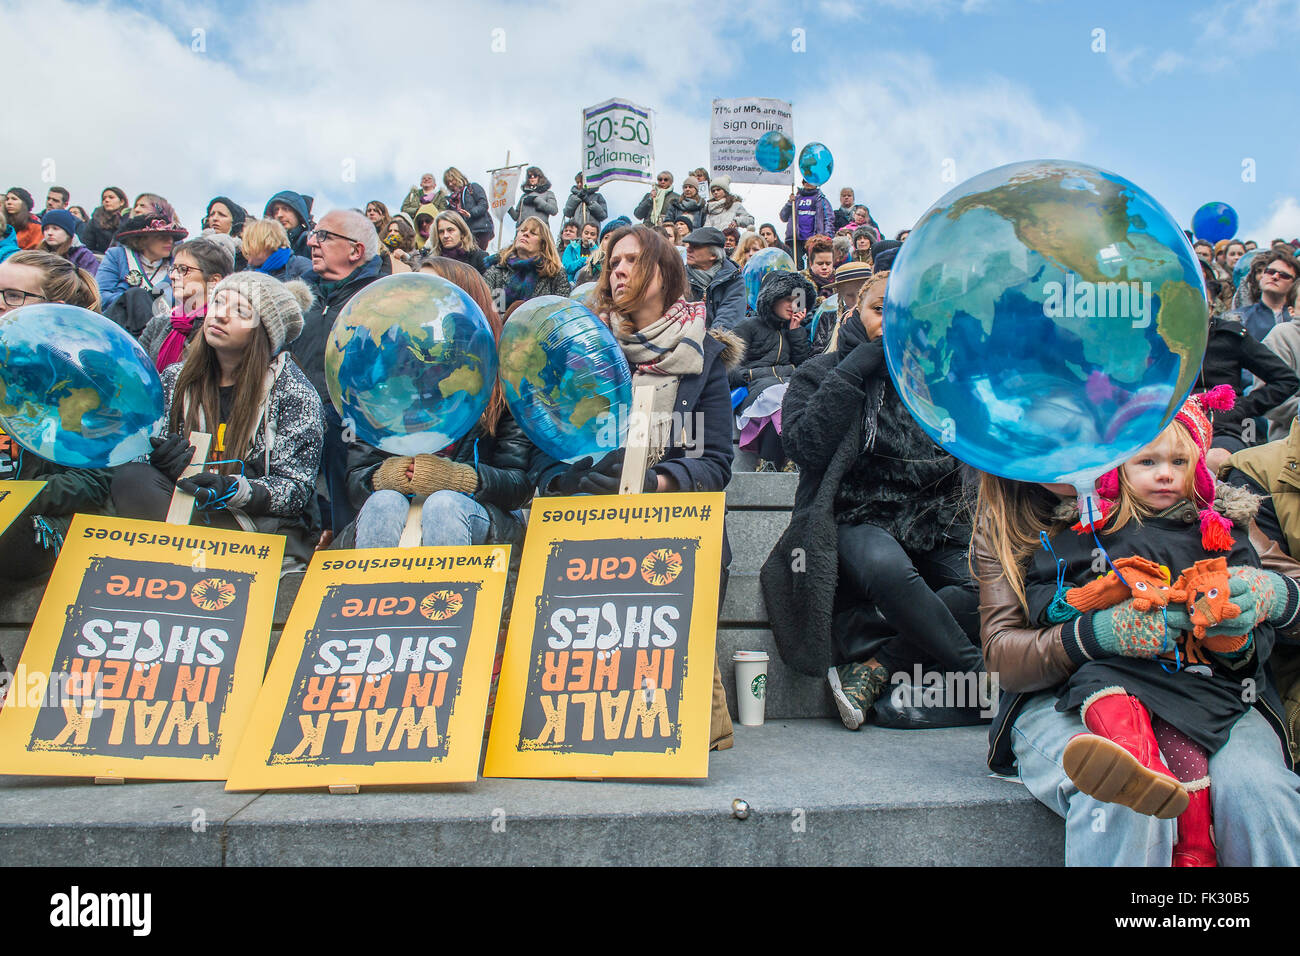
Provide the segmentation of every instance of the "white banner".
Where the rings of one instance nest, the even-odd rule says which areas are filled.
[[[515,193],[520,177],[521,165],[491,170],[490,191],[489,195],[490,213],[500,226],[507,210],[513,206],[515,199]]]
[[[582,168],[587,184],[592,187],[616,180],[651,183],[655,180],[652,111],[621,99],[615,98],[585,109],[582,116]]]
[[[790,185],[794,182],[795,161],[783,172],[771,172],[760,167],[755,160],[755,145],[762,136],[771,131],[783,132],[794,143],[792,108],[789,102],[768,98],[741,98],[737,99],[716,99],[712,101],[711,135],[709,168],[712,173],[729,175],[734,183],[748,183]]]

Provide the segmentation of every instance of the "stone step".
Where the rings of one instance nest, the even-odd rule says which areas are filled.
[[[732,561],[730,569],[732,574],[757,573],[780,537],[789,525],[791,518],[790,511],[762,510],[729,510],[727,518],[727,533],[732,552]]]
[[[766,716],[773,719],[830,718],[840,719],[825,677],[810,677],[798,673],[782,664],[771,630],[719,627],[717,641],[717,659],[732,716],[737,716],[735,672],[732,656],[736,650],[765,651],[769,656],[766,687]]]
[[[745,509],[782,510],[788,511],[792,509],[799,475],[791,473],[761,473],[733,470],[731,480],[726,489],[728,510]]]
[[[97,788],[87,779],[0,777],[0,844],[6,865],[77,866],[204,865],[208,866],[337,865],[805,865],[1060,865],[1064,857],[1064,826],[1017,782],[990,777],[985,765],[986,733],[983,727],[898,732],[871,727],[852,734],[831,720],[770,720],[762,728],[736,727],[735,748],[711,755],[709,779],[685,781],[480,780],[469,784],[364,789],[355,795],[302,792],[226,793],[221,783],[137,783]],[[731,809],[736,798],[748,803],[748,819],[736,819]]]

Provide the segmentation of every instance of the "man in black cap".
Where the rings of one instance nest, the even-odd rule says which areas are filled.
[[[692,301],[704,301],[706,305],[706,327],[730,330],[745,318],[746,311],[746,296],[742,275],[736,265],[726,256],[724,248],[725,238],[721,230],[714,227],[702,227],[691,232],[684,237],[687,252],[686,263]]]

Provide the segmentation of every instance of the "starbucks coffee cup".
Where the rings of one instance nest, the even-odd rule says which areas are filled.
[[[764,721],[768,658],[767,652],[739,650],[733,654],[737,687],[737,695],[739,722],[745,726],[762,726]]]

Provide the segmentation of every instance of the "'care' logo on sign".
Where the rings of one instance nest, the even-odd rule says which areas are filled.
[[[55,927],[131,927],[134,936],[148,936],[151,931],[151,893],[82,893],[75,884],[68,893],[56,893],[51,898],[50,924]]]

